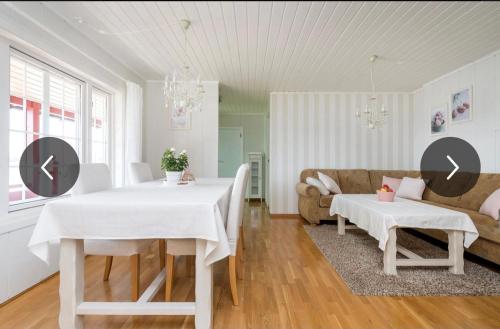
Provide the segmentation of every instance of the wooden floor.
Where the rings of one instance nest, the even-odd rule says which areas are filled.
[[[217,264],[215,271],[214,328],[253,328],[257,329],[274,328],[429,328],[500,328],[500,297],[365,297],[353,295],[336,272],[323,257],[304,231],[301,222],[291,219],[270,219],[264,207],[253,206],[246,209],[245,224],[246,242],[244,272],[244,279],[239,281],[240,307],[232,307],[227,272],[227,260]],[[59,276],[55,276],[0,308],[0,329],[57,328]],[[116,258],[109,282],[102,282],[104,257],[88,257],[86,261],[86,299],[99,300],[127,300],[129,293],[128,261],[124,258]],[[86,316],[85,321],[86,328],[194,328],[193,317],[173,316],[134,316]],[[194,300],[193,276],[186,273],[185,257],[179,257],[174,284],[173,301]],[[159,272],[158,255],[152,251],[142,260],[142,288]],[[156,299],[163,299],[162,292]]]

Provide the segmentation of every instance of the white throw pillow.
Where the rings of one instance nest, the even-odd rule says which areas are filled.
[[[320,172],[318,172],[318,175],[319,179],[330,192],[337,194],[342,194],[342,192],[340,188],[334,179],[333,179],[327,175],[324,174]]]
[[[321,181],[317,179],[312,177],[308,177],[307,179],[306,177],[306,183],[313,186],[317,187],[321,195],[329,195],[330,193],[329,191]]]
[[[500,214],[500,189],[498,189],[495,191],[484,201],[479,210],[479,213],[484,214],[490,216],[495,220],[499,220]]]
[[[425,189],[425,184],[424,180],[420,178],[416,178],[404,177],[402,180],[400,185],[396,193],[397,198],[398,197],[416,200],[422,200],[422,195]]]

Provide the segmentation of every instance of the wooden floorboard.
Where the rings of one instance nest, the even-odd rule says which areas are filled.
[[[353,295],[340,277],[325,259],[304,231],[301,221],[293,219],[271,220],[265,208],[253,203],[251,207],[247,207],[244,221],[246,244],[243,280],[238,281],[239,307],[232,306],[226,259],[215,266],[214,327],[231,329],[238,328],[283,328],[287,329],[300,328],[406,328],[500,328],[500,297],[375,297]],[[0,308],[0,329],[48,329],[57,328],[59,275],[56,275]],[[115,257],[109,282],[102,282],[105,257],[87,257],[86,262],[86,284],[85,299],[94,301],[127,300],[129,296],[129,263],[127,258]],[[193,316],[85,316],[85,328],[127,329],[178,328],[194,328]],[[186,274],[185,257],[178,257],[173,292],[173,301],[189,301],[194,299],[194,276]],[[141,257],[141,283],[142,291],[160,271],[156,245],[145,257]],[[163,301],[163,289],[154,300]]]

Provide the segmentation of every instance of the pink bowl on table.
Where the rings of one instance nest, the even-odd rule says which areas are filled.
[[[395,192],[389,192],[377,191],[378,200],[384,202],[394,202]]]

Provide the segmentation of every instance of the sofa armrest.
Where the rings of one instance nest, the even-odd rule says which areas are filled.
[[[306,197],[314,197],[319,198],[320,194],[319,190],[314,186],[304,183],[300,182],[296,184],[296,190],[299,195]]]

